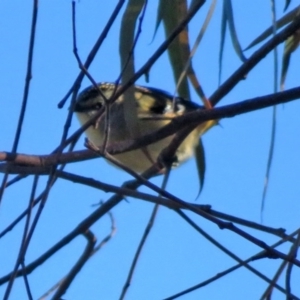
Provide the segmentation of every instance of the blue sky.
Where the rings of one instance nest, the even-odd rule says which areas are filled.
[[[224,120],[203,137],[206,154],[207,169],[204,189],[196,203],[212,205],[215,210],[259,223],[262,192],[271,134],[272,108],[262,110]],[[68,113],[68,104],[62,109],[57,108],[58,103],[70,88],[79,71],[72,49],[71,1],[40,1],[32,78],[27,111],[18,152],[29,154],[48,154],[59,144],[65,119]],[[170,296],[205,280],[236,263],[208,242],[175,213],[164,207],[160,207],[157,219],[144,248],[127,295],[127,299],[160,299]],[[111,241],[85,265],[64,297],[66,299],[118,299],[139,241],[150,216],[153,205],[144,201],[128,198],[112,210],[118,230]],[[31,1],[13,0],[0,3],[0,57],[2,69],[0,84],[2,108],[0,112],[1,132],[1,151],[11,151],[24,87],[32,7]],[[299,100],[278,107],[278,122],[274,158],[265,208],[263,215],[264,225],[276,228],[283,227],[289,234],[299,227],[300,192],[299,177],[300,164],[299,157]],[[25,263],[29,263],[62,238],[95,209],[93,205],[108,199],[111,195],[88,187],[61,180],[54,185],[28,250]],[[266,289],[267,284],[245,269],[241,269],[203,288],[185,296],[180,299],[258,299]],[[211,95],[218,87],[218,60],[222,1],[219,1],[213,18],[193,61],[194,68],[207,95]],[[76,3],[78,50],[80,56],[84,61],[118,1],[90,1],[82,0]],[[80,236],[28,276],[34,299],[39,297],[68,272],[84,249],[86,241]],[[270,1],[233,1],[236,25],[241,44],[244,48],[271,23]],[[273,93],[273,55],[270,54],[220,102],[219,106],[266,94]],[[113,81],[118,77],[120,70],[118,47],[120,20],[119,16],[91,67],[90,72],[97,81]],[[161,26],[153,39],[158,1],[149,1],[141,35],[136,50],[136,69],[140,68],[164,40],[164,32]],[[27,207],[33,177],[29,177],[6,190],[0,209],[0,225],[1,231]],[[118,186],[132,177],[99,159],[67,165],[67,171]],[[224,230],[194,214],[187,213],[199,226],[236,254],[245,259],[260,251],[258,247],[231,232]],[[183,200],[194,203],[199,189],[195,163],[193,159],[172,173],[167,189]],[[13,267],[19,247],[24,223],[20,223],[11,232],[1,239],[0,256],[1,276],[7,274]],[[150,71],[150,82],[146,84],[144,76],[138,80],[138,84],[156,87],[173,93],[176,88],[167,55],[163,55]],[[222,80],[228,78],[241,64],[234,52],[228,35],[225,46]],[[299,51],[295,51],[286,83],[286,89],[299,86]],[[264,259],[250,264],[272,278],[281,261]],[[209,0],[190,25],[190,38],[193,43],[208,10]],[[109,217],[104,217],[91,228],[99,241],[108,234],[110,227]],[[23,280],[17,279],[13,287],[10,299],[24,299],[26,293]],[[238,226],[271,245],[279,239],[274,236]],[[300,275],[299,270],[295,266],[292,273],[292,293],[300,295],[299,283]],[[285,1],[277,1],[277,14],[281,17]],[[47,178],[42,176],[38,188],[40,192],[44,189]],[[74,118],[70,134],[79,128],[79,122]],[[273,299],[283,299],[283,294],[275,290]],[[278,249],[286,253],[292,244],[286,244]],[[76,145],[76,150],[83,149],[84,137]],[[89,80],[83,79],[82,89],[90,84]],[[153,179],[157,186],[161,184],[162,177]],[[192,91],[192,101],[199,102],[196,94]],[[0,287],[0,298],[4,293],[5,285]],[[279,282],[284,286],[284,275]],[[247,57],[255,50],[244,53]],[[277,49],[282,55],[282,45]],[[291,9],[297,4],[292,1]]]

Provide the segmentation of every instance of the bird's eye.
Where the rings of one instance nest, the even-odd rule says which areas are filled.
[[[102,104],[98,102],[98,103],[95,104],[94,107],[96,110],[100,110],[102,108]]]

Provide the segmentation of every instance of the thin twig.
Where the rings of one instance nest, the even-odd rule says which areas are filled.
[[[167,49],[172,42],[177,36],[181,32],[194,16],[205,2],[204,0],[199,0],[201,1],[196,2],[192,9],[188,13],[186,16],[174,30],[170,35],[161,45],[157,50],[147,61],[142,68],[134,74],[132,78],[127,81],[129,82],[124,83],[116,92],[113,97],[110,98],[111,104],[130,87],[139,78],[145,73],[147,73],[150,68]],[[93,124],[99,117],[103,112],[99,112],[85,124],[86,128]],[[60,102],[59,107],[61,107],[67,98],[66,97]],[[78,84],[81,82],[82,78],[78,75]],[[76,101],[73,95],[72,103]],[[68,93],[67,97],[71,96]],[[79,81],[79,77],[81,78]],[[73,89],[75,93],[74,87]]]
[[[292,23],[287,26],[280,32],[273,37],[260,48],[250,56],[246,62],[242,64],[242,66],[237,69],[209,98],[213,106],[214,106],[235,87],[239,81],[243,80],[246,75],[269,53],[278,45],[286,40],[290,36],[300,28],[300,17],[298,15]]]
[[[137,139],[129,139],[125,141],[107,145],[106,150],[109,154],[114,155],[146,146],[175,133],[180,129],[194,123],[199,124],[206,121],[232,117],[278,104],[282,103],[286,103],[300,98],[300,87],[296,87],[279,93],[253,98],[236,103],[215,108],[208,110],[197,110],[174,119],[168,124],[154,133],[148,134]],[[59,156],[55,154],[47,155],[41,155],[37,156],[33,155],[25,155],[17,153],[0,152],[0,161],[14,162],[15,164],[19,164],[33,166],[52,166],[56,164],[75,162],[89,159],[97,157],[99,155],[87,150],[68,153],[64,153]],[[23,173],[26,174],[26,167],[27,169],[27,174],[45,174],[50,173],[48,169],[43,167],[35,172],[30,167],[16,166],[10,164],[8,165],[0,165],[0,172]]]
[[[80,69],[86,77],[90,80],[92,84],[101,96],[106,103],[107,101],[107,100],[105,96],[100,89],[98,84],[91,75],[88,70],[82,62],[79,56],[78,51],[77,45],[76,30],[76,2],[74,1],[72,1],[72,27],[73,47],[73,53],[75,57]]]
[[[134,53],[134,50],[137,44],[139,38],[142,31],[142,25],[144,18],[148,1],[145,1],[145,3],[143,7],[141,15],[139,18],[139,23],[137,27],[136,34],[134,38],[133,44],[128,54],[127,60],[126,61],[123,66],[121,71],[116,81],[115,82],[116,87],[118,86],[125,71],[130,61],[133,57]]]
[[[166,191],[159,188],[141,176],[140,175],[136,176],[135,172],[128,172],[133,176],[149,188],[163,196],[173,201],[177,204],[179,204],[193,212],[212,222],[217,225],[221,229],[227,229],[234,232],[252,243],[264,249],[266,257],[275,258],[280,258],[291,262],[300,267],[300,261],[294,258],[291,258],[281,252],[277,250],[273,249],[261,240],[260,240],[237,227],[234,224],[222,221],[213,217],[204,211],[200,210],[171,194]]]
[[[106,110],[103,112],[105,115],[105,131],[104,129],[105,135],[104,133],[103,150],[104,150],[106,146],[108,138],[109,124],[110,124],[109,120],[110,114],[110,104],[108,100],[104,94],[103,93],[98,84],[90,74],[87,69],[86,69],[79,56],[77,47],[76,28],[76,10],[75,1],[73,1],[72,4],[72,26],[73,32],[72,30],[73,36],[73,52],[78,63],[80,69],[84,74],[84,75],[88,77],[95,89],[96,89],[103,100],[105,104],[104,109]]]
[[[115,220],[111,211],[108,211],[108,215],[110,219],[111,223],[111,230],[109,234],[105,237],[103,238],[99,244],[94,247],[94,250],[92,254],[93,255],[100,250],[103,246],[109,242],[114,235],[117,229],[115,222]]]
[[[286,291],[287,289],[286,299],[292,299],[291,286],[291,273],[293,268],[293,264],[289,263],[288,263],[286,275]],[[298,234],[297,238],[294,243],[291,247],[289,255],[292,257],[296,257],[297,256],[297,252],[299,248],[300,242],[300,232],[298,232]]]
[[[34,180],[32,186],[30,198],[27,210],[28,211],[23,233],[21,245],[16,263],[16,265],[18,265],[20,261],[21,263],[22,273],[24,280],[27,292],[29,298],[32,299],[31,293],[28,280],[25,269],[25,265],[24,261],[25,257],[25,253],[24,249],[26,245],[26,239],[27,237],[30,224],[31,215],[33,207],[34,200],[38,183],[39,178],[38,176],[34,176]],[[15,275],[16,274],[12,275],[15,276]]]
[[[243,266],[244,266],[248,269],[267,282],[272,282],[270,279],[249,265],[248,263],[252,261],[254,257],[258,255],[253,256],[245,260],[242,260],[234,254],[232,253],[231,257],[240,263],[225,270],[206,280],[196,285],[176,294],[164,299],[165,300],[172,300],[182,296],[195,290],[205,286],[217,280],[234,271]],[[195,229],[199,232],[206,238],[210,240],[211,242],[218,243],[217,241],[212,238],[205,232],[201,229],[191,220],[186,216],[185,220],[190,223],[193,227]],[[282,244],[288,239],[291,239],[294,235],[298,233],[298,229],[297,231],[289,235],[287,239],[283,239],[276,243],[271,246],[273,248],[277,247]],[[285,293],[285,289],[275,283],[275,287],[279,290]],[[223,245],[219,244],[219,246],[225,248],[221,251],[228,251]],[[298,300],[300,299],[294,296],[294,298]],[[228,255],[230,254],[226,252]]]
[[[91,178],[88,178],[70,173],[61,171],[58,170],[56,173],[57,177],[77,183],[83,184],[87,186],[102,190],[102,191],[115,193],[119,195],[132,197],[145,200],[155,204],[160,204],[172,209],[179,209],[186,208],[181,205],[177,204],[170,200],[166,198],[160,198],[149,194],[136,191],[126,188],[107,184]],[[197,208],[205,211],[213,216],[232,222],[251,228],[273,234],[283,238],[287,236],[284,229],[280,228],[273,228],[269,227],[250,221],[220,212],[214,210],[208,205],[198,205],[190,203],[190,204]],[[13,229],[13,228],[28,212],[27,208],[17,219],[5,229],[0,233],[0,238]],[[35,201],[33,205],[35,205],[37,201],[40,201],[40,195]]]
[[[73,230],[34,261],[26,266],[26,273],[29,274],[42,264],[53,255],[69,243],[79,235],[87,230],[97,221],[119,203],[123,200],[123,195],[114,195],[102,205],[86,218],[79,223]],[[137,189],[141,185],[140,181],[132,181],[124,183],[122,187],[126,187],[129,189]],[[12,273],[10,273],[0,278],[0,285],[5,284],[9,279]],[[143,177],[148,179],[153,174],[146,174],[144,173]],[[19,270],[16,275],[17,278],[22,275],[22,274]]]
[[[268,188],[271,169],[275,147],[276,136],[277,120],[276,122],[277,114],[277,110],[275,105],[273,108],[272,114],[271,129],[271,135],[269,149],[266,171],[265,175],[261,203],[261,223],[263,223],[263,212]],[[275,94],[278,90],[278,51],[276,46],[273,51],[274,57],[274,75],[273,79],[274,87],[274,92]],[[273,36],[275,36],[277,32],[276,17],[276,13],[275,0],[271,0],[271,12],[272,22]]]
[[[87,230],[87,231],[83,233],[83,235],[87,240],[87,244],[85,249],[82,255],[73,267],[68,274],[60,283],[57,290],[52,299],[57,300],[61,299],[62,295],[64,295],[67,290],[77,274],[78,274],[84,265],[88,260],[93,252],[96,242],[96,238],[94,234],[93,234],[91,230]]]
[[[132,262],[131,265],[127,278],[123,287],[122,292],[119,298],[119,300],[123,300],[129,287],[130,286],[133,275],[135,269],[142,250],[145,244],[147,238],[154,224],[155,219],[158,211],[159,206],[160,205],[156,204],[153,209],[149,220],[145,229],[142,237],[138,246]]]
[[[116,231],[116,227],[114,218],[111,212],[108,212],[108,215],[111,221],[111,230],[109,234],[105,237],[102,240],[98,245],[94,245],[94,247],[91,253],[89,258],[90,258],[102,248],[114,235]],[[39,296],[39,300],[43,300],[47,298],[52,292],[58,288],[65,279],[67,277],[64,277],[47,291],[45,294],[40,297]],[[77,269],[78,270],[77,275],[80,270],[78,269]]]
[[[25,83],[21,108],[14,140],[12,148],[12,153],[15,153],[17,150],[20,138],[27,105],[29,93],[30,84],[32,77],[32,69],[33,57],[35,41],[36,28],[38,12],[38,0],[33,0],[33,7],[31,27],[29,46],[28,56],[27,63],[27,67]],[[2,199],[7,180],[8,180],[8,173],[3,178],[0,190],[0,204]]]
[[[89,54],[84,64],[84,69],[87,70],[93,61],[107,35],[115,21],[125,2],[125,0],[119,0],[119,1],[112,13],[109,19],[101,33],[95,44]],[[77,93],[80,87],[81,81],[83,80],[85,73],[81,70],[74,83],[71,88],[61,101],[59,103],[57,107],[62,108],[67,100],[74,91]]]
[[[148,236],[153,227],[158,211],[159,207],[159,204],[155,204],[154,208],[153,209],[149,220],[147,224],[142,237],[139,244],[135,254],[128,274],[119,299],[122,300],[124,299],[127,291],[131,283],[132,277],[142,250],[146,242]],[[169,166],[165,175],[164,178],[161,189],[165,190],[168,180],[171,168]],[[161,197],[160,194],[159,197]]]
[[[22,275],[23,277],[26,289],[27,296],[29,300],[33,300],[35,298],[33,298],[29,283],[27,275],[24,271]],[[26,267],[24,261],[22,261],[21,264],[22,271],[26,269]]]
[[[35,41],[36,28],[38,12],[38,0],[33,0],[33,6],[31,28],[29,46],[27,65],[27,70],[25,84],[21,109],[20,113],[14,141],[12,149],[12,153],[15,153],[17,150],[20,138],[28,100],[30,84],[32,77],[32,69],[33,57]],[[16,262],[15,269],[9,282],[7,287],[3,298],[4,300],[8,299],[14,282],[15,274],[21,261],[24,258],[19,256]],[[2,181],[0,192],[0,203],[2,198],[8,177],[8,174],[6,173]],[[21,250],[25,243],[22,242]],[[22,252],[20,249],[20,254]]]
[[[127,170],[129,174],[149,188],[163,196],[173,201],[177,204],[179,204],[188,209],[217,225],[221,229],[227,229],[239,235],[245,239],[258,246],[264,249],[265,251],[264,253],[265,257],[274,258],[280,258],[291,262],[300,267],[300,261],[294,258],[291,258],[281,252],[277,250],[273,249],[264,242],[242,230],[231,223],[224,222],[193,206],[183,201],[177,197],[171,194],[166,191],[161,189],[141,176],[130,170]],[[172,141],[169,146],[162,151],[163,157],[172,157],[172,151],[174,151],[174,146],[183,137],[186,132],[184,129],[179,136],[178,134],[178,141],[176,136]],[[170,153],[167,152],[170,151]]]
[[[179,87],[185,76],[188,76],[188,78],[192,84],[196,92],[201,99],[203,103],[206,108],[211,108],[211,105],[209,101],[205,95],[204,91],[199,81],[196,76],[195,72],[191,65],[193,56],[194,56],[203,37],[209,23],[213,14],[216,4],[217,0],[213,0],[210,6],[210,7],[203,24],[197,36],[184,68],[180,76],[176,85],[176,92],[178,91]]]

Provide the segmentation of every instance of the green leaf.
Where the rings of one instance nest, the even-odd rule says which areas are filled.
[[[204,147],[201,138],[199,138],[199,142],[195,148],[195,156],[197,167],[198,174],[200,185],[199,195],[197,197],[199,196],[203,188],[204,184],[206,165],[205,160],[205,156]],[[217,124],[218,124],[218,120],[209,120],[211,121],[204,122],[201,126],[201,130],[199,131],[199,135],[200,137],[205,133],[212,127]]]
[[[220,43],[219,60],[219,85],[221,84],[222,66],[223,55],[224,49],[225,40],[227,27],[226,15],[225,2],[223,2],[222,16],[221,23],[221,36]]]
[[[191,60],[199,44],[213,13],[216,2],[215,0],[212,3],[207,15],[206,19],[199,33],[192,51],[190,49],[188,27],[185,28],[172,43],[169,47],[168,50],[169,57],[173,71],[174,79],[178,86],[177,90],[179,95],[187,99],[190,99],[189,94],[188,78],[189,79],[199,94],[204,95],[199,82],[194,71]],[[166,37],[168,37],[186,16],[188,11],[187,0],[161,0],[159,4],[157,16],[155,32],[156,32],[161,22],[163,22]],[[200,184],[200,193],[204,184],[205,166],[205,162],[204,149],[201,140],[195,150],[195,154]],[[216,124],[216,121],[203,122],[203,126],[200,135],[204,134],[210,127]],[[196,1],[192,1],[190,9],[191,10]]]
[[[129,0],[127,6],[123,15],[122,20],[120,31],[120,37],[119,48],[121,63],[121,74],[122,82],[125,83],[133,76],[135,72],[134,59],[134,46],[135,36],[136,22],[145,4],[145,0]],[[136,107],[134,95],[134,88],[130,87],[124,94],[124,115],[126,122],[127,127],[130,131],[131,136],[134,137],[139,135]]]
[[[155,27],[153,37],[152,41],[153,39],[154,41],[155,36],[160,25],[162,20],[162,13],[161,0],[159,3],[157,14]]]
[[[168,37],[171,33],[185,17],[187,14],[187,9],[188,9],[186,0],[161,0],[159,4],[158,10],[157,27],[161,20],[163,21],[165,31],[165,35]],[[170,61],[172,66],[174,78],[175,82],[177,83],[183,70],[185,65],[188,60],[190,53],[189,37],[188,32],[188,27],[186,27],[177,37],[171,44],[168,49],[168,53]],[[182,80],[178,90],[179,95],[187,99],[190,99],[190,94],[189,90],[188,81],[186,77]]]
[[[241,60],[243,62],[247,61],[246,60],[246,58],[244,55],[238,39],[237,34],[235,27],[233,13],[232,5],[231,0],[225,0],[224,3],[226,14],[226,19],[228,23],[231,37],[234,48],[238,56]]]
[[[244,55],[240,44],[237,35],[234,22],[233,12],[231,0],[224,0],[223,5],[222,15],[221,26],[221,40],[220,44],[219,61],[219,85],[221,81],[222,65],[222,64],[225,40],[226,36],[227,26],[228,25],[231,38],[234,49],[241,61],[244,62],[246,61],[246,57]]]
[[[132,77],[135,71],[134,64],[134,49],[135,35],[136,23],[139,16],[145,4],[145,0],[129,0],[129,1],[122,17],[122,21],[120,31],[119,50],[121,62],[122,81],[126,81]]]
[[[288,69],[291,56],[294,51],[299,47],[300,39],[300,30],[298,30],[290,37],[286,40],[285,45],[283,57],[282,62],[282,68],[280,86],[281,84],[281,90],[283,90]]]
[[[276,29],[279,29],[284,26],[293,21],[295,17],[299,15],[300,11],[300,5],[293,10],[285,15],[277,21],[275,25]],[[250,45],[246,47],[245,50],[247,50],[263,41],[264,40],[269,37],[273,34],[273,31],[274,25],[273,25],[268,28],[260,35],[249,44]]]
[[[199,97],[201,98],[203,103],[205,107],[210,108],[211,108],[211,106],[206,97],[200,83],[192,66],[191,63],[193,57],[196,52],[199,45],[211,19],[216,5],[217,0],[213,0],[211,4],[206,17],[198,35],[193,46],[188,60],[185,65],[184,70],[183,70],[177,83],[177,89],[183,79],[187,76]],[[190,10],[193,4],[192,2]]]
[[[197,166],[197,170],[199,179],[200,186],[199,193],[197,197],[199,196],[204,186],[205,176],[206,167],[205,158],[205,153],[204,148],[201,137],[199,140],[199,142],[195,149],[195,157]]]
[[[265,203],[268,187],[268,183],[270,176],[271,169],[275,147],[276,132],[277,124],[277,110],[275,105],[273,108],[272,118],[272,122],[271,139],[269,150],[267,165],[263,190],[261,204],[261,222],[263,222],[263,214]]]
[[[291,2],[291,0],[286,0],[285,7],[284,8],[284,12],[286,10]]]

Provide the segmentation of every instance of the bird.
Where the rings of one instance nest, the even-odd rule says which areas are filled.
[[[204,107],[181,97],[175,97],[169,93],[156,88],[134,85],[133,89],[135,100],[136,109],[137,119],[137,138],[154,132],[171,122],[172,118],[183,115],[189,112],[204,109]],[[102,114],[91,126],[87,128],[85,132],[89,140],[95,145],[100,148],[106,139],[108,144],[125,141],[132,138],[132,131],[128,126],[124,114],[124,95],[120,95],[116,101],[110,106],[108,119]],[[78,96],[74,107],[74,111],[78,118],[82,126],[97,114],[97,113],[121,86],[114,83],[102,82],[96,86],[92,85],[83,90]],[[142,173],[153,165],[157,160],[162,150],[169,145],[175,135],[172,135],[141,148],[118,154],[112,156],[123,165],[138,173]],[[172,162],[174,167],[180,165],[188,159],[193,156],[195,149],[199,142],[199,137],[211,126],[206,126],[205,123],[201,123],[185,138],[178,148]],[[108,131],[107,139],[105,136]],[[109,124],[106,125],[107,119]]]

